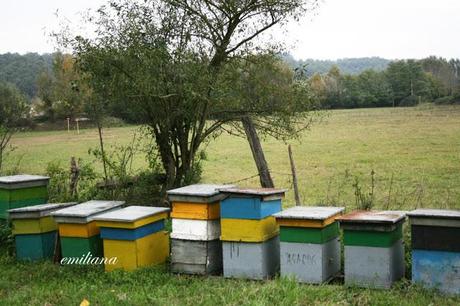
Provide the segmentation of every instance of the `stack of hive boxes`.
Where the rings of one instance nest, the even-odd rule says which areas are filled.
[[[339,239],[340,233],[339,223],[335,220],[345,209],[341,207],[294,207],[278,213],[274,215],[280,228],[280,272],[281,276],[293,276],[299,281],[309,283],[322,283],[329,280],[339,272],[341,267],[340,252],[340,243]]]
[[[17,260],[41,260],[53,257],[57,235],[57,225],[54,220],[49,214],[54,211],[71,206],[77,203],[63,203],[61,204],[45,204],[26,207],[9,210],[9,216],[12,221],[13,229],[13,235],[15,236],[16,256]]]
[[[403,277],[405,272],[404,253],[404,247],[402,237],[402,229],[405,218],[405,213],[396,211],[356,211],[337,218],[339,221],[344,231],[345,285],[355,285],[364,287],[379,288],[390,288],[393,283]]]
[[[7,210],[12,209],[42,204],[48,203],[48,193],[47,188],[50,177],[31,175],[16,175],[14,176],[0,177],[0,219],[7,219],[8,217]]]
[[[125,208],[110,212],[101,214],[94,218],[98,227],[100,227],[100,235],[103,240],[104,257],[107,259],[116,258],[114,263],[105,264],[105,270],[110,271],[117,269],[122,269],[130,271],[140,267],[164,263],[169,255],[169,237],[167,231],[164,230],[165,226],[165,220],[168,216],[169,208],[134,206],[130,206]]]
[[[227,185],[196,184],[168,191],[169,200],[172,205],[171,262],[171,270],[176,273],[199,274],[219,274],[222,270],[222,250],[221,243],[219,239],[220,233],[220,202],[224,196],[217,190],[221,188],[234,187]]]
[[[428,288],[435,288],[445,293],[452,294],[460,294],[460,210],[417,209],[408,214],[411,223],[412,241],[412,282],[420,284]]]
[[[62,255],[64,257],[82,257],[89,253],[93,256],[98,257],[102,256],[102,241],[100,238],[100,230],[93,218],[102,213],[120,209],[124,202],[120,201],[90,201],[81,204],[59,210],[51,214],[58,225]]]
[[[265,279],[273,276],[279,271],[279,229],[272,214],[279,212],[282,207],[281,200],[284,196],[285,190],[264,188],[260,189],[249,189],[227,188],[220,191],[228,196],[221,203],[221,237],[223,249],[224,273],[225,277],[245,278],[254,279]]]

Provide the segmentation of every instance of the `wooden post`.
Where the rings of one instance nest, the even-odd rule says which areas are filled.
[[[80,120],[76,119],[77,133],[78,135],[79,133],[79,121]]]
[[[250,117],[244,117],[241,119],[252,153],[253,157],[257,167],[260,179],[261,186],[265,188],[274,188],[274,184],[269,171],[268,164],[265,157],[256,129]]]
[[[70,131],[70,119],[71,118],[67,117],[67,128],[68,134]]]
[[[292,153],[291,145],[288,145],[288,150],[291,167],[292,174],[293,180],[293,184],[295,196],[296,206],[300,206],[301,204],[298,187],[297,181],[296,170]]]
[[[80,170],[75,158],[76,157],[71,157],[70,168],[71,175],[70,178],[70,191],[72,196],[76,195],[77,192],[78,182]]]

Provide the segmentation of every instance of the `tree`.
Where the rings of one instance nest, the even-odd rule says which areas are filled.
[[[52,72],[47,71],[43,71],[37,79],[37,93],[42,102],[40,106],[47,119],[53,122],[57,119],[74,118],[83,113],[86,103],[89,98],[89,90],[81,80],[83,78],[75,66],[75,60],[72,55],[68,54],[56,53],[54,56]]]
[[[68,42],[75,49],[78,67],[87,77],[94,92],[110,99],[112,111],[123,118],[148,125],[155,140],[167,178],[165,188],[186,184],[193,173],[197,154],[202,144],[210,139],[211,135],[218,135],[226,125],[238,121],[249,114],[259,121],[267,133],[278,137],[295,136],[301,117],[310,118],[306,112],[298,113],[296,108],[272,109],[270,102],[262,99],[256,105],[264,107],[246,109],[240,99],[235,99],[234,83],[227,76],[236,76],[241,66],[241,59],[252,53],[265,53],[257,42],[265,32],[291,18],[298,18],[310,7],[311,1],[209,1],[178,0],[148,1],[111,1],[108,6],[101,8],[98,16],[92,19],[98,27],[95,40],[78,36]]]
[[[26,114],[27,107],[26,106],[26,99],[14,85],[6,83],[0,82],[0,174],[3,166],[3,161],[9,145],[11,138],[16,131],[20,121]]]
[[[409,97],[416,98],[415,101],[418,100],[416,97],[422,98],[429,97],[429,85],[427,81],[426,76],[423,70],[420,62],[413,60],[403,60],[399,61],[391,62],[386,72],[388,81],[391,86],[396,104],[398,105],[402,103],[404,99]]]

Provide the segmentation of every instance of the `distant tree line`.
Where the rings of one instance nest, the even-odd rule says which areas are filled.
[[[51,70],[54,56],[53,54],[45,54],[41,55],[36,53],[30,53],[22,55],[15,53],[7,53],[5,54],[0,54],[0,82],[4,82],[14,84],[24,95],[30,99],[37,95],[37,78],[40,73]]]
[[[282,54],[282,59],[308,82],[313,95],[323,108],[346,108],[369,107],[410,106],[426,101],[441,104],[457,103],[460,99],[460,59],[447,60],[443,58],[433,56],[420,60],[404,60],[392,61],[378,57],[332,60],[295,60],[290,54]],[[75,117],[85,112],[85,99],[88,99],[88,90],[81,85],[80,77],[73,67],[75,60],[72,56],[59,53],[42,55],[30,53],[24,55],[9,53],[0,55],[0,82],[14,85],[31,103],[32,114],[48,121]]]
[[[347,58],[334,60],[303,59],[297,60],[291,55],[288,53],[282,55],[282,59],[293,68],[304,67],[308,68],[303,72],[309,77],[316,73],[322,74],[326,74],[333,66],[337,66],[343,74],[358,74],[366,70],[382,71],[386,69],[391,61],[391,60],[378,57],[351,58]]]
[[[321,104],[322,108],[343,108],[405,106],[413,106],[422,102],[434,102],[438,104],[448,104],[460,102],[460,60],[456,59],[448,60],[436,57],[431,57],[421,60],[400,60],[391,62],[385,70],[379,71],[369,69],[357,74],[343,74],[337,65],[332,66],[327,73],[315,73],[310,76],[308,74],[308,65],[296,68],[303,71],[304,77],[308,80],[313,94]]]

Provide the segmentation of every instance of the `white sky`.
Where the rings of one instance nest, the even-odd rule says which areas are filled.
[[[287,39],[293,55],[297,58],[331,59],[351,57],[378,56],[391,59],[402,58],[421,58],[431,55],[460,58],[460,0],[322,0],[319,10],[308,16],[298,24],[290,24]],[[53,44],[46,34],[58,28],[58,20],[55,14],[58,9],[60,14],[76,25],[80,19],[79,13],[91,8],[95,9],[105,2],[105,0],[0,0],[0,53],[15,52],[21,53],[32,52],[54,52]]]

